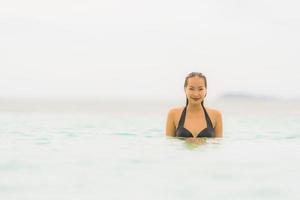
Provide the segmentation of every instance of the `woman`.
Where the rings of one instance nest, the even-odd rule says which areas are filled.
[[[207,84],[206,77],[202,73],[192,72],[185,79],[184,88],[186,96],[186,107],[175,108],[171,109],[168,113],[166,125],[166,136],[183,137],[223,137],[222,122],[222,117],[221,112],[215,109],[209,108],[205,108],[203,103],[207,93]]]

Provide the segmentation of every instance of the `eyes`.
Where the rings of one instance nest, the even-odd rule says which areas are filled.
[[[198,88],[191,87],[187,89],[194,91],[196,90],[201,91],[205,89],[201,87],[199,88]]]

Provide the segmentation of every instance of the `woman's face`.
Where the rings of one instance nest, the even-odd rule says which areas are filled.
[[[186,88],[185,87],[185,92],[187,97],[189,101],[189,103],[194,104],[200,104],[204,99],[206,95],[206,89],[204,79],[197,76],[196,76],[188,79],[188,84]]]

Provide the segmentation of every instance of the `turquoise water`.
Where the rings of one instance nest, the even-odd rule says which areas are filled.
[[[224,139],[208,139],[193,141],[164,137],[164,131],[165,119],[168,106],[151,112],[136,112],[122,111],[106,112],[63,111],[4,111],[0,113],[0,197],[5,200],[66,199],[78,200],[97,199],[173,199],[229,199],[271,199],[299,199],[300,170],[300,113],[298,107],[292,107],[287,104],[269,104],[268,108],[261,104],[253,104],[238,106],[233,106],[229,103],[219,105],[223,110],[224,132]]]

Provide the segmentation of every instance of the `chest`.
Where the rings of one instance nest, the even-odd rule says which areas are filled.
[[[205,129],[206,127],[207,129],[207,125],[206,122],[205,117],[200,117],[196,118],[192,117],[186,117],[185,123],[184,124],[184,128],[185,128],[190,131],[193,135],[198,135],[198,133]]]
[[[188,129],[189,131],[195,135],[204,129],[207,128],[207,122],[204,113],[194,114],[195,115],[187,113],[186,113],[184,125],[184,128]],[[175,123],[176,129],[178,128],[180,119],[182,112],[178,112],[177,114],[176,112]],[[214,128],[215,121],[213,117],[213,115],[208,112],[209,117],[211,122]]]

